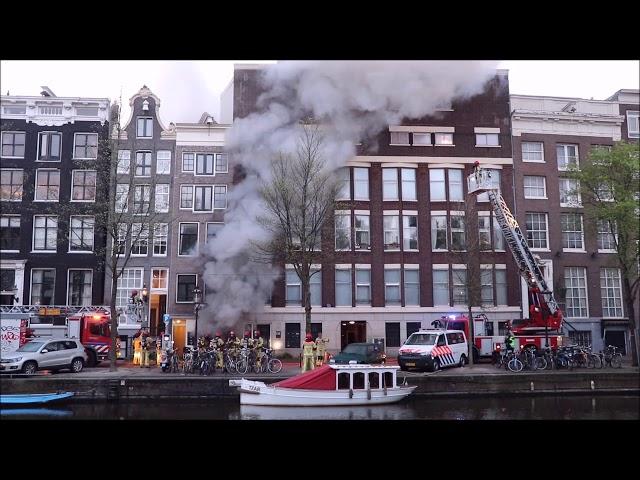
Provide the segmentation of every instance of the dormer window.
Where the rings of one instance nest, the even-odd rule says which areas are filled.
[[[153,138],[153,119],[149,117],[137,117],[137,138]]]

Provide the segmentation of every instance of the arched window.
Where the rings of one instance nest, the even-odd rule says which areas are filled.
[[[364,389],[365,387],[365,374],[362,372],[355,372],[353,376],[353,389]]]
[[[346,373],[339,373],[338,376],[338,388],[339,390],[346,389],[350,389],[350,384],[349,373],[344,372]]]
[[[379,389],[380,387],[380,374],[377,372],[370,372],[368,376],[369,376],[369,388],[372,389]]]

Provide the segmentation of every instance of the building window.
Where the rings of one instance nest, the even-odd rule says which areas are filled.
[[[429,169],[430,187],[430,199],[433,203],[433,201],[446,201],[445,173],[444,169]]]
[[[128,233],[128,225],[120,222],[117,226],[117,236],[115,244],[115,249],[118,255],[124,255],[125,253],[127,241]]]
[[[146,151],[144,152],[136,152],[136,162],[135,177],[147,177],[151,176],[152,170],[152,159],[151,152]]]
[[[150,211],[150,201],[151,185],[135,185],[134,196],[134,214],[148,214]]]
[[[543,249],[548,249],[548,238],[547,217],[547,213],[526,213],[526,220],[527,240],[530,248]]]
[[[603,317],[616,318],[623,318],[622,293],[620,269],[614,268],[600,268],[600,281],[602,305],[602,311]]]
[[[294,269],[286,269],[286,305],[301,305],[302,301],[302,287],[301,282],[297,274]]]
[[[402,200],[407,201],[417,201],[416,192],[416,169],[405,169],[401,169],[402,189]]]
[[[54,269],[32,269],[31,274],[31,305],[54,305],[54,293],[56,270]]]
[[[38,154],[38,161],[60,161],[61,157],[61,142],[62,136],[60,133],[48,132],[39,133]]]
[[[149,138],[153,137],[153,119],[148,117],[137,117],[137,138]]]
[[[543,142],[522,142],[522,158],[523,162],[544,162],[544,157]]]
[[[421,322],[407,322],[406,324],[406,328],[407,338],[414,333],[419,331],[421,328]]]
[[[356,268],[355,272],[356,290],[356,305],[371,305],[371,273],[370,269]]]
[[[125,268],[117,282],[116,303],[117,306],[124,306],[128,304],[131,297],[131,294],[134,289],[139,291],[143,286],[143,281],[144,269],[140,268]]]
[[[158,223],[153,225],[153,256],[166,256],[167,252],[168,234],[168,224],[164,223]]]
[[[499,135],[496,133],[477,133],[476,136],[476,146],[499,146]]]
[[[2,169],[0,172],[0,201],[22,201],[24,175],[23,170],[19,169],[14,170],[10,169]]]
[[[493,232],[493,237],[494,251],[505,251],[504,242],[504,235],[497,220],[496,221],[495,215],[492,214]]]
[[[491,250],[492,246],[491,239],[490,216],[478,216],[478,232],[479,250],[484,251]]]
[[[165,213],[169,211],[169,184],[157,184],[155,194],[155,206],[156,212]]]
[[[227,205],[227,185],[215,185],[214,188],[214,209],[226,209]]]
[[[213,186],[194,186],[195,193],[194,202],[194,212],[202,212],[206,211],[210,212],[213,210],[212,206],[212,202]]]
[[[97,145],[98,141],[98,133],[76,133],[74,137],[74,159],[97,159],[97,153],[98,149]]]
[[[38,169],[36,173],[36,184],[35,201],[59,201],[60,179],[60,170],[48,170]]]
[[[156,174],[170,174],[171,166],[171,151],[165,150],[161,151],[156,151]]]
[[[80,270],[70,269],[68,273],[67,305],[84,306],[92,305],[92,270]]]
[[[199,223],[180,223],[180,228],[179,255],[186,256],[192,256],[197,255],[198,232],[199,228]]]
[[[491,186],[500,190],[501,176],[501,171],[496,169],[486,169],[487,175]],[[489,197],[487,191],[478,195],[477,196],[477,202],[489,202]]]
[[[228,155],[226,154],[216,154],[215,157],[215,172],[218,173],[228,173]]]
[[[206,226],[207,229],[206,234],[207,238],[206,239],[206,243],[209,243],[213,241],[217,236],[218,232],[222,230],[224,227],[224,223],[207,223]]]
[[[147,224],[137,223],[133,223],[131,230],[132,245],[131,254],[133,256],[148,256],[149,234],[149,227]]]
[[[70,220],[69,251],[93,251],[94,239],[94,217],[84,216],[71,216]]]
[[[316,306],[322,306],[322,272],[316,269],[311,271],[310,282],[311,305]]]
[[[25,132],[2,132],[2,157],[24,158],[25,148]]]
[[[585,346],[592,345],[592,338],[591,331],[569,330],[569,340],[570,344],[575,345]]]
[[[581,201],[579,189],[579,184],[576,180],[572,179],[560,178],[559,181],[560,203],[562,207],[576,207],[581,206]]]
[[[338,186],[339,184],[337,198],[339,200],[351,200],[350,189],[350,167],[344,167],[337,170]]]
[[[606,183],[602,183],[597,186],[595,191],[596,195],[596,201],[614,201],[613,191]]]
[[[0,269],[0,292],[5,292],[0,297],[0,305],[12,305],[14,301],[14,287],[18,288],[17,287],[16,282],[16,273],[15,269],[12,268],[8,269]]]
[[[352,306],[352,297],[351,274],[351,269],[340,269],[336,268],[335,275],[335,306]]]
[[[57,216],[34,216],[33,250],[44,251],[57,251],[57,225],[58,223]]]
[[[420,288],[419,269],[411,269],[405,268],[404,273],[404,284],[405,306],[420,306]]]
[[[482,305],[489,306],[494,306],[493,291],[493,268],[481,268],[480,272],[481,290],[481,299]]]
[[[72,201],[86,201],[91,202],[96,200],[96,176],[97,172],[93,170],[73,170],[72,175]]]
[[[191,303],[195,301],[195,297],[193,292],[197,285],[197,274],[178,274],[177,277],[177,303]]]
[[[354,200],[369,200],[369,168],[363,168],[357,167],[353,169],[354,175]]]
[[[196,175],[214,175],[214,154],[196,154]]]
[[[401,301],[400,284],[400,269],[389,269],[385,268],[384,272],[385,290],[385,305],[400,305]]]
[[[118,174],[129,174],[130,170],[131,150],[118,150],[117,171]]]
[[[446,216],[431,216],[431,229],[432,251],[444,251],[448,250],[447,241],[447,222]]]
[[[400,248],[399,237],[399,215],[383,215],[384,235],[384,250],[395,250]]]
[[[617,231],[615,222],[604,220],[597,221],[597,233],[598,251],[617,252]]]
[[[193,153],[183,153],[182,160],[182,171],[185,172],[193,172],[195,168],[195,154]]]
[[[369,221],[370,219],[369,215],[359,214],[355,214],[355,250],[371,250],[370,237],[370,225]]]
[[[163,268],[159,269],[152,269],[151,289],[163,290],[167,290],[168,286],[168,270]]]
[[[431,133],[413,133],[413,145],[416,146],[430,146],[431,144]]]
[[[401,346],[400,335],[400,322],[385,322],[385,337],[386,347],[397,347]]]
[[[287,322],[285,325],[285,348],[300,348],[300,323],[291,323]]]
[[[403,250],[418,250],[418,238],[417,215],[403,215]]]
[[[451,240],[451,251],[460,251],[465,250],[466,246],[465,221],[465,217],[458,215],[451,215],[450,218]]]
[[[558,144],[556,147],[557,158],[558,164],[558,169],[562,171],[568,170],[571,167],[579,167],[578,149],[578,145],[562,144]]]
[[[437,269],[433,268],[433,306],[450,306],[449,274],[448,269]]]
[[[193,208],[193,185],[181,185],[180,208],[191,209]]]
[[[123,213],[128,211],[128,207],[129,184],[116,184],[115,205],[115,211],[118,213]]]
[[[640,115],[640,111],[626,111],[627,118],[627,122],[628,138],[640,138],[640,120],[639,122]]]
[[[459,169],[448,169],[449,197],[449,201],[463,201],[463,190],[462,175],[463,171]]]
[[[393,145],[409,145],[409,133],[407,132],[389,132],[391,133],[390,138],[390,144]]]
[[[583,223],[581,214],[565,213],[561,214],[562,243],[563,249],[573,249],[584,250]]]
[[[546,190],[546,178],[543,176],[524,176],[524,197],[528,199],[547,199]]]
[[[496,284],[496,300],[498,306],[504,305],[508,305],[507,296],[507,288],[506,269],[499,269],[495,268]]]
[[[466,269],[452,268],[453,294],[453,305],[467,305],[467,289],[466,285],[467,273]]]
[[[586,286],[586,269],[583,267],[565,267],[564,272],[564,279],[566,290],[566,316],[572,318],[580,317],[584,318],[588,317],[587,291]]]
[[[20,251],[20,216],[2,216],[0,219],[0,250],[7,251]]]
[[[396,168],[383,168],[383,200],[398,200],[398,173]]]
[[[350,214],[336,214],[334,222],[335,222],[335,250],[351,250],[351,218]]]
[[[435,133],[435,145],[453,145],[453,134],[451,133]]]

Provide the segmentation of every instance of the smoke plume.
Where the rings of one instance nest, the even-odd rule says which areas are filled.
[[[355,144],[375,136],[391,125],[400,125],[403,119],[417,119],[435,113],[438,108],[455,100],[481,93],[487,80],[495,75],[497,62],[471,61],[288,61],[267,67],[262,73],[262,85],[264,92],[258,99],[256,112],[235,121],[227,136],[227,147],[234,161],[242,165],[246,173],[245,179],[230,190],[225,226],[210,245],[204,276],[207,288],[216,292],[208,301],[208,314],[218,326],[232,325],[245,313],[260,312],[279,273],[271,267],[251,261],[251,241],[268,241],[268,236],[255,219],[264,214],[259,192],[259,184],[270,176],[270,159],[278,152],[291,153],[295,151],[300,120],[310,117],[323,125],[324,141],[324,155],[331,169],[339,168],[355,155]]]

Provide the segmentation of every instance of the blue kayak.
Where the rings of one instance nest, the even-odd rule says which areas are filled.
[[[0,404],[4,405],[15,404],[31,404],[46,403],[65,399],[73,396],[74,392],[58,392],[60,393],[37,394],[22,394],[0,395]]]
[[[10,408],[8,409],[0,409],[0,416],[43,416],[52,417],[69,416],[73,415],[73,412],[69,410],[63,410],[47,408]]]

